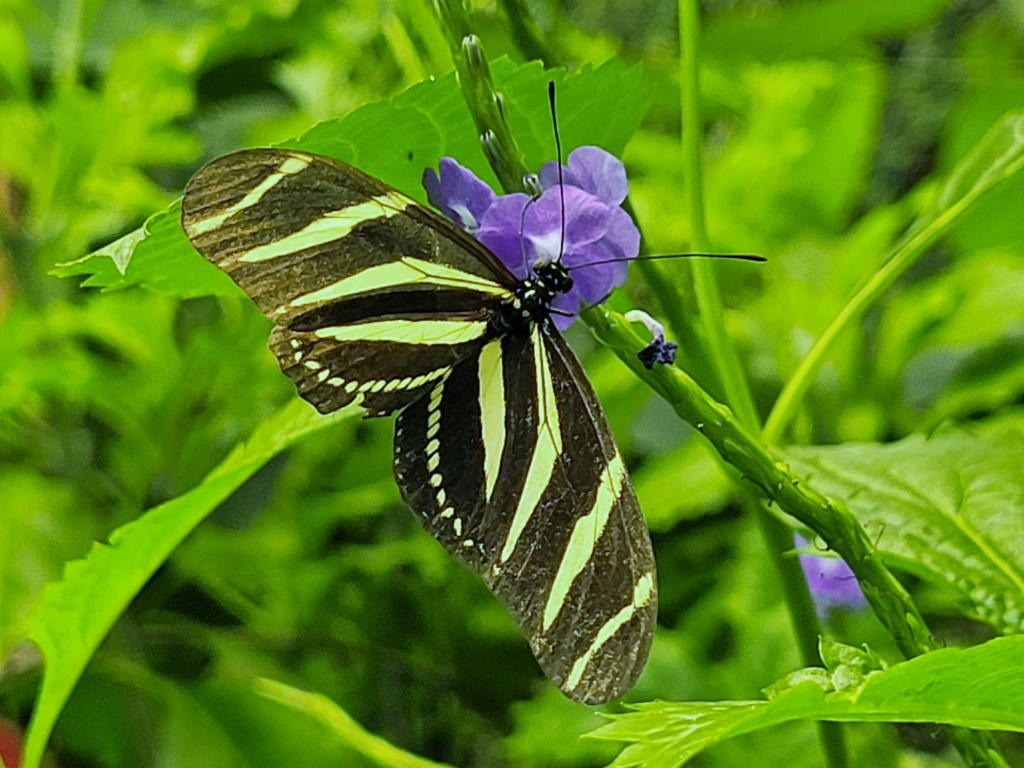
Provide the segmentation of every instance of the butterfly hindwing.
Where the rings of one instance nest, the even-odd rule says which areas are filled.
[[[556,333],[536,328],[532,335],[498,338],[458,364],[423,397],[401,413],[396,429],[396,478],[408,503],[417,511],[424,526],[457,558],[479,573],[520,625],[545,673],[571,698],[592,704],[622,695],[635,681],[647,657],[657,612],[654,562],[649,537],[625,468],[593,392],[572,353]]]
[[[330,412],[358,398],[372,416],[392,413],[418,397],[456,361],[474,352],[484,340],[490,318],[501,301],[510,296],[514,279],[484,247],[442,218],[393,189],[351,167],[322,157],[293,150],[244,150],[217,159],[199,171],[186,188],[182,209],[183,227],[196,249],[230,276],[275,324],[270,346],[302,395],[322,412]]]

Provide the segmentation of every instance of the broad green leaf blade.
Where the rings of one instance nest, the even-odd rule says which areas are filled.
[[[959,595],[966,613],[1007,634],[1024,632],[1024,469],[1024,417],[1018,414],[983,427],[965,428],[946,426],[929,437],[915,435],[894,444],[850,444],[835,446],[794,447],[787,450],[795,472],[826,494],[844,500],[885,555],[899,566],[927,580],[944,585]]]
[[[804,670],[799,681],[780,691],[772,700],[692,703],[654,702],[637,705],[635,712],[612,716],[614,721],[591,734],[598,738],[629,742],[613,767],[677,768],[705,749],[733,736],[795,720],[821,720],[855,722],[937,722],[979,729],[1024,731],[1024,676],[1006,673],[1024,666],[1024,635],[997,639],[969,649],[943,649],[868,675],[853,686],[831,691],[826,670]]]
[[[50,273],[60,277],[88,275],[82,285],[110,290],[141,286],[183,298],[188,298],[205,295],[242,296],[242,292],[222,271],[201,257],[192,248],[180,225],[180,201],[176,201],[169,209],[151,216],[143,227],[130,233],[112,244],[80,259],[58,265]]]
[[[481,149],[476,130],[453,74],[437,80],[417,84],[393,99],[361,107],[346,116],[317,125],[298,139],[280,145],[328,155],[352,164],[424,202],[422,179],[424,168],[443,156],[453,156],[497,189],[497,182]],[[505,96],[511,126],[531,168],[539,170],[541,164],[554,158],[554,140],[547,97],[548,80],[556,82],[561,137],[565,153],[582,144],[596,144],[620,156],[648,107],[648,92],[642,71],[612,60],[595,69],[587,67],[569,77],[561,70],[546,71],[536,62],[518,66],[503,58],[491,66],[497,89]],[[614,93],[615,110],[606,108]]]
[[[436,164],[440,156],[452,156],[496,186],[453,74],[438,80],[419,83],[391,100],[363,106],[344,117],[319,124],[299,138],[277,145],[335,157],[378,177],[420,201],[426,202],[421,182],[425,167]],[[595,69],[586,68],[568,77],[561,71],[547,72],[537,63],[518,66],[501,59],[493,67],[496,84],[506,97],[511,124],[533,169],[554,157],[553,134],[547,102],[547,82],[553,78],[558,86],[560,128],[565,152],[581,144],[596,144],[619,156],[647,108],[647,89],[642,71],[611,61]],[[111,289],[140,285],[176,296],[238,295],[239,291],[229,279],[195,252],[180,227],[180,201],[152,217],[143,228],[81,259],[58,266],[53,273],[59,276],[88,275],[83,285]],[[615,110],[606,108],[614,93]]]
[[[183,495],[151,509],[141,517],[112,532],[109,545],[97,543],[85,559],[68,563],[63,579],[47,587],[39,606],[29,620],[29,638],[39,645],[46,662],[42,684],[26,738],[24,768],[37,768],[44,748],[58,716],[93,654],[123,611],[157,569],[189,533],[248,478],[273,457],[309,433],[357,415],[357,409],[348,408],[323,418],[304,402],[295,398],[255,431],[250,440],[236,448],[200,485]]]
[[[264,678],[256,681],[255,686],[257,693],[319,722],[340,743],[349,747],[382,768],[451,768],[446,764],[435,762],[406,751],[367,731],[340,706],[325,696],[297,689],[279,682]]]

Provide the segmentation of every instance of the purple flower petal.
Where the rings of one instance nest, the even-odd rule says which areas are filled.
[[[475,235],[518,279],[525,279],[535,259],[531,244],[523,235],[523,210],[531,198],[522,192],[498,197],[483,216]]]
[[[619,206],[628,194],[628,182],[623,164],[615,156],[596,146],[583,146],[570,153],[567,163],[563,170],[563,180],[564,184],[578,187],[592,194],[609,206]],[[543,165],[539,177],[545,190],[557,186],[558,181],[557,163],[551,162]]]
[[[843,560],[837,557],[822,557],[800,552],[799,558],[820,618],[824,619],[830,610],[842,607],[859,610],[867,607],[867,601],[854,574]],[[794,536],[797,547],[806,547],[808,542],[798,534]]]
[[[664,336],[656,336],[649,345],[637,353],[637,356],[646,369],[652,369],[655,364],[660,364],[665,365],[674,363],[678,346],[675,342],[669,342],[665,340]]]
[[[566,253],[562,260],[563,265],[569,270],[574,282],[574,286],[571,292],[578,296],[581,303],[588,306],[599,303],[606,299],[613,289],[624,281],[625,273],[621,268],[624,263],[592,263],[614,258],[612,254],[603,242],[598,242],[579,249],[575,249]]]
[[[613,256],[602,241],[587,246],[583,249],[566,252],[561,263],[569,270],[574,282],[572,289],[554,299],[552,306],[563,312],[568,312],[575,316],[582,309],[602,302],[625,280],[626,266],[625,262],[601,263],[590,266],[592,262],[602,262]],[[561,330],[569,326],[574,318],[555,315],[556,324]]]
[[[539,256],[554,260],[558,258],[560,246],[566,250],[575,249],[599,241],[607,232],[611,210],[597,198],[578,188],[566,186],[563,190],[551,189],[543,193],[541,197],[528,206],[526,211],[523,232],[532,241]],[[563,193],[564,197],[564,218],[562,206]]]
[[[611,208],[611,219],[604,239],[612,246],[617,258],[624,259],[623,265],[629,264],[627,260],[635,257],[639,254],[640,234],[633,220],[626,211],[616,206]]]
[[[429,201],[449,219],[471,233],[475,233],[479,227],[484,215],[497,197],[491,188],[471,171],[449,157],[442,157],[439,163],[440,176],[431,168],[424,170],[423,185],[427,192]]]

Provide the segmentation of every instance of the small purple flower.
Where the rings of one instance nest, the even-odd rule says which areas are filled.
[[[625,280],[629,260],[639,253],[639,233],[630,216],[619,206],[629,191],[624,168],[618,159],[597,147],[581,147],[570,154],[562,189],[558,189],[556,164],[546,164],[540,174],[544,192],[534,200],[521,193],[498,196],[472,173],[450,158],[441,158],[439,176],[428,168],[423,179],[431,203],[487,246],[518,279],[526,279],[537,262],[558,260],[569,270],[575,284],[571,290],[554,298],[552,320],[561,331],[569,326],[581,307],[600,303]]]
[[[636,354],[646,369],[652,369],[655,364],[660,364],[665,365],[674,363],[678,346],[675,342],[667,342],[663,336],[658,336],[649,345]]]
[[[675,362],[678,345],[674,342],[665,341],[664,326],[642,310],[635,309],[625,313],[625,319],[630,322],[638,322],[644,324],[653,338],[652,342],[637,353],[637,356],[646,369],[652,369],[655,364],[671,364]]]
[[[843,607],[858,610],[866,608],[867,602],[856,578],[846,563],[838,557],[821,557],[801,551],[799,558],[820,619],[825,619],[830,610]],[[797,533],[794,538],[797,548],[805,548],[809,543]]]

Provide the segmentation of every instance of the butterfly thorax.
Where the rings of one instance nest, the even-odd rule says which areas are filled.
[[[492,332],[499,336],[509,334],[528,333],[534,324],[541,322],[550,315],[552,301],[560,294],[568,292],[573,286],[573,280],[564,266],[557,262],[545,261],[535,265],[531,276],[523,280],[515,287],[512,297],[504,301],[490,323]]]

